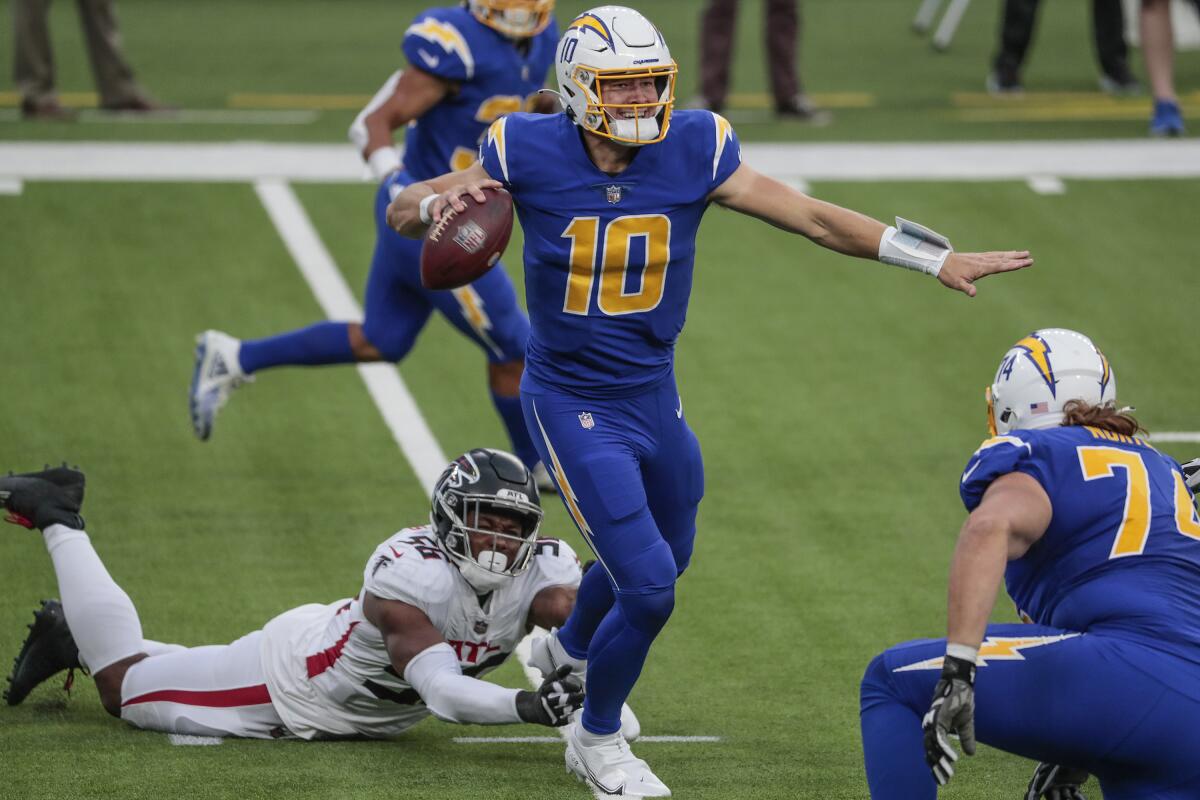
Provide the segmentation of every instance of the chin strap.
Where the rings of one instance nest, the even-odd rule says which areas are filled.
[[[544,88],[539,90],[535,93],[539,95],[544,94],[553,95],[558,101],[563,110],[567,113],[568,117],[574,122],[575,116],[566,99],[561,93],[552,89]]]

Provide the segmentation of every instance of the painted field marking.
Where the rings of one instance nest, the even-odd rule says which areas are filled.
[[[170,744],[177,746],[212,746],[221,745],[224,740],[218,737],[197,736],[178,734],[167,734]]]
[[[255,183],[255,191],[322,309],[329,319],[362,320],[362,311],[340,271],[292,189],[285,181],[262,180]],[[425,492],[429,495],[448,461],[395,366],[389,363],[357,364],[358,371],[393,437],[414,471]]]
[[[0,195],[8,195],[13,196],[22,194],[23,190],[23,182],[20,178],[0,177]]]
[[[270,125],[308,125],[320,118],[320,112],[313,110],[258,110],[186,109],[173,111],[135,112],[106,111],[97,109],[82,109],[73,124],[133,124],[198,125],[221,124]],[[28,124],[16,109],[0,109],[0,122]]]
[[[864,182],[906,181],[931,182],[1028,180],[1030,176],[1051,175],[1063,180],[1165,179],[1200,178],[1200,139],[1157,141],[1139,139],[1116,141],[1039,141],[1021,142],[814,144],[782,143],[743,144],[742,155],[753,168],[777,178],[815,181]],[[350,145],[266,143],[60,142],[0,142],[0,175],[32,180],[65,181],[124,181],[223,182],[268,180],[312,182],[362,183],[362,160]]]
[[[1041,176],[1032,176],[1027,179],[1027,183],[1031,190],[1040,195],[1060,195],[1065,194],[1066,190],[1064,182],[1056,177],[1043,175]]]
[[[505,737],[455,737],[451,740],[457,744],[556,744],[562,741],[561,737],[547,736]],[[637,743],[715,743],[723,741],[721,736],[682,736],[664,735],[662,736],[645,736],[637,738]]]
[[[1185,442],[1200,443],[1200,431],[1182,432],[1169,432],[1162,432],[1152,433],[1144,437],[1148,440],[1154,442]]]

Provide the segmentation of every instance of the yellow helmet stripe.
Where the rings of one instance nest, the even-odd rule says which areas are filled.
[[[584,14],[572,21],[568,27],[568,30],[577,29],[589,29],[595,31],[611,48],[613,45],[612,36],[604,22],[599,18],[591,14]]]
[[[1030,334],[1016,343],[1014,346],[1024,349],[1028,358],[1034,365],[1049,388],[1053,397],[1056,397],[1056,382],[1049,358],[1050,348],[1044,340],[1034,334]]]

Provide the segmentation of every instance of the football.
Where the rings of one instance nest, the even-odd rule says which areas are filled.
[[[466,207],[461,213],[448,207],[439,222],[429,228],[423,242],[420,261],[421,280],[425,288],[439,290],[459,288],[480,278],[499,260],[509,241],[513,223],[513,204],[510,194],[502,189],[485,188],[486,202],[479,203],[469,194],[460,197]]]

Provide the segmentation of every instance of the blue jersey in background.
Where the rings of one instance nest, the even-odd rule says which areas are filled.
[[[465,169],[475,162],[482,136],[490,124],[501,116],[528,108],[530,100],[542,86],[553,59],[558,36],[555,22],[522,45],[478,21],[465,7],[432,8],[418,15],[406,32],[401,46],[408,61],[419,69],[454,83],[457,88],[407,128],[403,166],[413,180],[427,180],[447,172]]]

